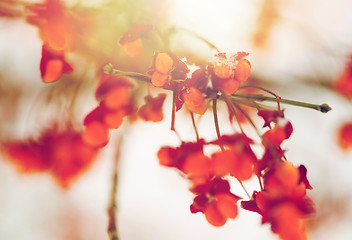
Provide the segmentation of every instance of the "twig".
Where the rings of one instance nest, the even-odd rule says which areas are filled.
[[[221,136],[221,135],[219,127],[218,119],[217,110],[217,99],[215,99],[217,98],[213,99],[213,112],[214,122],[216,130],[216,133],[219,140]],[[224,151],[224,146],[221,144],[219,145],[222,151]]]
[[[193,128],[194,128],[196,136],[196,140],[198,141],[199,139],[199,135],[196,125],[193,112],[191,111],[189,111],[191,116]]]
[[[320,112],[325,113],[326,113],[333,109],[329,106],[330,105],[324,104],[318,105],[309,103],[292,100],[280,98],[280,103],[296,106],[308,108],[316,110]],[[231,97],[232,99],[237,97],[238,98],[244,98],[262,102],[262,101],[277,102],[277,98],[260,95],[242,94],[232,94]]]
[[[280,111],[280,99],[282,98],[273,92],[265,88],[257,86],[251,85],[244,85],[239,87],[239,91],[241,89],[250,88],[257,89],[268,93],[274,96],[276,99],[278,107],[278,111]]]
[[[228,96],[233,100],[237,98],[247,99],[249,100],[262,102],[266,101],[271,102],[275,102],[279,104],[281,103],[296,106],[313,109],[323,113],[329,112],[332,108],[327,104],[322,104],[320,105],[303,102],[292,100],[280,98],[280,97],[273,93],[276,97],[272,97],[256,94],[242,94],[236,93]],[[115,74],[118,76],[125,76],[134,78],[146,82],[151,83],[150,79],[151,77],[144,74],[131,72],[124,72],[113,68],[113,64],[107,64],[104,68],[104,72],[108,74]],[[268,92],[269,90],[254,86],[254,87]],[[244,86],[241,88],[250,87],[248,86]],[[171,90],[166,88],[162,88],[166,90]],[[212,94],[208,95],[212,97]]]
[[[121,141],[120,139],[118,142],[118,147],[117,147],[113,169],[113,181],[111,193],[109,206],[108,209],[108,216],[109,220],[108,227],[108,231],[109,239],[112,240],[119,240],[119,237],[117,227],[117,221],[116,214],[117,206],[116,199],[118,183],[118,167],[120,151]]]
[[[243,182],[241,180],[237,179],[243,189],[248,197],[251,198],[251,197],[249,193],[243,184]]]

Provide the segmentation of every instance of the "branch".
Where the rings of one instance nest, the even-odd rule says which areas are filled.
[[[323,104],[319,105],[303,102],[292,100],[291,100],[280,98],[280,103],[296,106],[313,109],[323,113],[326,113],[333,109],[327,104]],[[277,102],[277,98],[260,95],[242,94],[233,94],[230,96],[234,101],[235,99],[233,98],[242,98],[249,99],[262,102],[265,101],[273,102]]]
[[[269,92],[277,97],[270,97],[262,95],[250,94],[235,94],[229,95],[232,101],[237,101],[237,99],[245,99],[262,102],[266,101],[273,102],[278,102],[278,97],[279,99],[279,103],[281,103],[301,107],[313,109],[323,113],[329,112],[332,108],[327,104],[323,104],[319,105],[303,102],[293,100],[285,99],[279,97],[275,93]],[[151,77],[147,75],[139,73],[131,72],[126,72],[116,69],[114,69],[112,64],[106,64],[103,71],[107,74],[114,74],[118,76],[125,76],[130,77],[149,83],[151,83],[150,79]],[[217,98],[217,90],[212,89],[210,93],[208,93],[209,99]],[[254,87],[263,90],[269,91],[259,87]],[[241,88],[250,87],[254,86],[244,86]],[[162,88],[166,90],[170,90],[171,89]],[[222,97],[218,99],[223,100]]]
[[[110,240],[119,240],[119,237],[117,227],[117,221],[116,217],[117,203],[116,199],[118,183],[118,165],[120,152],[121,140],[119,140],[117,144],[116,157],[115,155],[113,170],[112,188],[110,197],[110,201],[108,209],[108,219],[109,217],[108,229],[107,229],[109,237]]]

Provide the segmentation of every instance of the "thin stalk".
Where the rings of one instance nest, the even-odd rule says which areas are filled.
[[[213,110],[214,122],[216,130],[217,137],[220,138],[221,136],[221,135],[219,127],[217,112],[217,99],[213,99]],[[224,148],[222,144],[220,144],[220,147],[223,152],[224,150]]]
[[[278,111],[280,111],[280,101],[281,97],[273,92],[265,88],[257,86],[249,85],[243,85],[245,86],[241,86],[240,89],[248,88],[252,88],[260,90],[268,93],[274,96],[276,99]]]
[[[248,197],[248,198],[252,198],[251,197],[249,193],[246,189],[241,180],[237,179],[243,189]]]
[[[232,119],[232,116],[235,116],[237,122],[242,133],[244,133],[244,131],[242,127],[242,125],[241,125],[239,120],[235,109],[234,108],[233,103],[232,103],[230,98],[229,98],[228,94],[226,94],[222,89],[221,91],[222,95],[221,96],[222,98],[225,102],[229,110],[229,113]]]
[[[117,76],[125,76],[129,77],[136,78],[139,80],[140,80],[151,83],[151,77],[145,74],[140,73],[136,72],[128,72],[124,71],[114,68],[112,64],[111,63],[104,65],[104,73],[107,74],[113,74]]]
[[[255,130],[257,133],[260,138],[261,136],[261,135],[258,129],[252,120],[249,116],[237,103],[233,102],[232,104],[241,112],[250,124]]]
[[[301,107],[312,109],[316,110],[320,112],[325,113],[329,112],[332,108],[329,105],[325,104],[318,105],[309,103],[292,100],[280,98],[280,103],[296,106]],[[277,98],[260,95],[242,94],[232,94],[231,97],[233,97],[244,98],[262,102],[265,101],[273,102],[277,102]]]
[[[196,136],[196,140],[198,141],[199,139],[199,135],[196,125],[193,112],[191,111],[189,111],[191,116],[193,128],[194,128]]]
[[[234,111],[234,115],[236,119],[236,121],[240,129],[241,133],[245,134],[244,133],[244,131],[241,123],[240,122],[236,111]]]
[[[241,112],[252,126],[256,132],[259,137],[259,138],[263,140],[263,138],[258,129],[247,113],[237,104],[235,103],[233,103],[236,108]],[[261,190],[263,191],[263,185],[259,176],[257,174],[257,176]],[[250,197],[248,193],[246,194]],[[241,181],[240,184],[242,185]],[[244,187],[243,185],[242,187]]]
[[[239,89],[252,88],[256,89],[261,90],[268,93],[272,95],[276,98],[280,98],[280,96],[279,96],[273,92],[265,88],[257,86],[251,85],[242,85],[244,86],[240,86]]]
[[[173,95],[172,109],[171,118],[171,128],[170,128],[174,133],[175,131],[175,133],[178,138],[178,139],[182,141],[182,139],[178,132],[176,131],[175,124],[175,120],[176,106],[175,101],[176,103],[176,93],[174,90]]]
[[[235,103],[237,102],[233,102],[234,106],[240,111],[241,111],[241,112],[249,122],[251,125],[255,130],[257,134],[262,141],[268,145],[270,145],[270,143],[268,143],[268,141],[264,138],[263,137],[258,129],[247,113],[239,106],[237,106],[239,105]],[[269,148],[270,152],[274,155],[278,156],[276,151],[271,148]],[[284,159],[286,159],[286,158],[283,154]]]
[[[262,182],[260,176],[258,174],[256,175],[260,186],[261,191],[263,191],[264,190]]]
[[[173,95],[172,109],[171,122],[171,130],[176,132],[175,129],[175,120],[176,104],[176,94],[174,90]]]
[[[109,222],[108,225],[108,229],[107,229],[110,240],[119,240],[119,237],[117,227],[117,221],[116,214],[117,206],[116,199],[118,183],[118,167],[120,151],[121,141],[119,141],[116,153],[113,169],[113,181],[111,193],[109,206],[108,209],[108,218]]]
[[[243,86],[240,88],[250,87],[260,89],[267,92],[271,94],[276,97],[270,97],[262,95],[252,94],[233,94],[228,97],[235,102],[235,98],[239,98],[252,100],[262,102],[266,101],[271,102],[277,102],[279,106],[280,102],[281,103],[290,105],[295,106],[307,108],[319,111],[319,112],[326,113],[333,109],[327,104],[322,104],[318,105],[294,100],[284,99],[280,97],[274,93],[266,89],[260,87],[254,86]],[[114,69],[112,64],[106,64],[103,71],[107,74],[114,74],[118,76],[126,76],[134,78],[151,84],[151,77],[147,75],[139,73],[133,72],[124,72],[118,69]],[[163,89],[169,90],[171,89],[164,88]]]

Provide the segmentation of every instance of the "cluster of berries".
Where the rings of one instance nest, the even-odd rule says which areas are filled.
[[[77,178],[81,174],[91,166],[95,159],[99,149],[98,148],[86,143],[82,138],[81,133],[76,131],[73,127],[68,127],[64,130],[60,129],[58,124],[50,129],[43,131],[38,139],[31,138],[22,140],[9,140],[2,143],[1,148],[3,155],[9,159],[17,168],[22,173],[29,173],[46,172],[52,175],[59,185],[64,188],[68,188]]]
[[[305,219],[314,212],[313,204],[305,191],[311,188],[306,176],[307,170],[303,165],[296,167],[288,162],[281,146],[284,141],[290,137],[293,130],[291,123],[285,119],[283,110],[281,110],[278,97],[278,110],[269,110],[254,103],[250,98],[237,101],[235,94],[250,77],[251,65],[247,59],[248,53],[240,52],[233,54],[219,52],[206,65],[191,72],[186,62],[170,51],[156,51],[152,61],[152,65],[144,74],[138,73],[134,74],[108,68],[100,78],[96,91],[98,106],[87,115],[83,121],[84,131],[78,131],[69,126],[61,132],[55,127],[42,133],[38,140],[28,139],[20,141],[9,141],[2,144],[3,153],[23,172],[49,171],[63,187],[67,187],[75,178],[93,162],[98,151],[109,142],[109,130],[119,128],[127,116],[134,117],[138,116],[145,121],[160,122],[163,118],[163,104],[167,94],[161,93],[155,97],[149,94],[145,98],[145,103],[141,106],[137,107],[134,91],[136,87],[133,80],[142,80],[157,88],[173,91],[172,120],[171,129],[176,131],[173,125],[175,121],[175,112],[185,106],[191,114],[203,115],[212,103],[217,140],[207,141],[197,135],[196,142],[181,142],[178,147],[164,146],[157,153],[160,164],[164,166],[177,169],[191,184],[190,190],[195,196],[190,208],[192,213],[202,212],[209,223],[215,226],[223,226],[227,220],[236,218],[238,211],[237,202],[243,198],[231,192],[230,181],[235,178],[245,188],[242,182],[257,176],[260,189],[250,194],[246,191],[249,199],[241,201],[241,208],[259,213],[262,217],[264,223],[270,223],[273,231],[285,240],[306,240],[305,227]],[[58,80],[62,74],[72,72],[73,68],[65,60],[65,53],[71,50],[74,38],[70,15],[60,0],[46,0],[41,4],[35,4],[28,7],[29,12],[33,14],[27,18],[28,22],[39,27],[40,35],[43,41],[42,56],[40,66],[42,80],[47,83]],[[137,24],[125,33],[119,41],[130,57],[136,57],[143,51],[143,38],[154,29],[149,24]],[[240,126],[241,132],[230,135],[221,135],[218,126],[216,102],[223,99],[228,109],[230,120],[235,116]],[[260,142],[256,142],[243,131],[236,109],[257,129]],[[264,133],[260,133],[247,112],[247,106],[255,106],[258,110],[258,116],[264,120]],[[206,156],[204,148],[217,146],[218,150]],[[263,147],[263,154],[259,155],[252,150],[254,145]],[[345,77],[335,85],[338,90],[346,83]],[[344,137],[344,144],[350,146],[346,142],[348,137]]]
[[[74,31],[71,17],[68,13],[67,9],[63,3],[59,0],[45,0],[44,3],[40,3],[27,6],[27,9],[31,14],[27,16],[28,23],[35,25],[39,28],[39,34],[43,41],[42,52],[42,57],[40,63],[40,68],[42,80],[46,83],[54,82],[60,78],[63,73],[69,73],[73,71],[73,67],[65,60],[65,52],[72,50],[74,37]]]
[[[306,195],[306,189],[312,189],[306,177],[307,170],[303,165],[296,167],[287,161],[281,146],[282,142],[290,137],[292,130],[292,124],[283,118],[283,111],[275,111],[263,110],[258,113],[265,121],[265,128],[270,128],[261,136],[263,141],[259,144],[265,149],[263,156],[258,157],[252,150],[253,145],[259,145],[243,133],[236,133],[232,135],[223,135],[214,141],[206,142],[201,138],[196,142],[183,142],[177,147],[163,146],[157,154],[161,165],[177,169],[191,184],[190,191],[196,195],[191,206],[191,213],[202,212],[209,223],[215,226],[221,226],[225,224],[228,218],[236,218],[238,210],[236,203],[242,198],[231,192],[229,181],[232,177],[241,183],[251,178],[255,175],[259,181],[260,191],[254,191],[249,200],[241,202],[241,208],[257,212],[263,216],[263,223],[271,223],[273,232],[279,234],[282,239],[306,239],[305,228],[305,219],[314,212],[312,200]],[[203,149],[209,145],[218,145],[220,149],[209,156],[205,155]]]

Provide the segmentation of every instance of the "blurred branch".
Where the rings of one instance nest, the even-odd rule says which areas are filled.
[[[255,86],[243,86],[240,88],[248,88],[246,87],[256,88],[267,92],[271,94],[276,97],[270,97],[258,94],[233,94],[229,96],[232,102],[240,101],[240,102],[245,104],[242,100],[242,102],[238,99],[245,99],[250,100],[249,105],[253,105],[253,101],[266,102],[264,101],[280,103],[301,107],[317,110],[318,112],[326,113],[333,109],[327,104],[320,104],[320,105],[303,102],[281,98],[276,94],[263,88]],[[118,76],[126,76],[131,77],[144,82],[151,83],[150,76],[144,74],[133,72],[125,72],[121,70],[115,69],[113,65],[110,63],[104,66],[104,73],[109,74],[114,74]],[[210,90],[207,94],[209,99],[215,99],[220,98],[218,99],[224,100],[225,93],[222,93],[222,97],[219,98],[217,95],[218,89]],[[166,88],[162,88],[166,90],[171,90]],[[255,108],[259,105],[255,104]]]
[[[280,103],[296,106],[301,107],[313,109],[323,113],[326,113],[328,112],[333,109],[327,104],[323,104],[319,105],[303,102],[292,100],[280,98]],[[234,101],[234,98],[242,98],[249,99],[262,102],[263,101],[277,102],[277,98],[260,95],[242,94],[235,94],[231,95],[231,96]]]
[[[118,167],[120,151],[121,143],[122,143],[121,139],[119,139],[117,144],[116,153],[114,160],[113,171],[113,181],[111,193],[109,206],[108,209],[108,216],[109,220],[108,227],[108,231],[109,239],[112,240],[119,240],[119,238],[117,226],[117,220],[116,216],[117,204],[116,197],[117,193],[118,181]]]
[[[11,0],[1,0],[0,3],[0,17],[12,18],[16,18],[21,17],[24,15],[24,11],[23,7],[24,7],[29,4],[28,3],[19,1]]]

